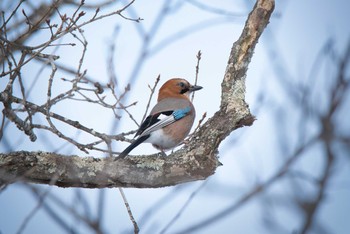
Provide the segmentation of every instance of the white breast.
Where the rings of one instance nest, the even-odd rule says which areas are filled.
[[[177,144],[177,143],[165,136],[165,135],[162,128],[151,133],[149,138],[144,141],[144,142],[151,143],[164,150],[170,149],[174,148]]]

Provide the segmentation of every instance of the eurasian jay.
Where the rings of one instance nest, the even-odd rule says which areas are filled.
[[[157,103],[153,108],[148,116],[140,126],[134,137],[138,137],[116,158],[125,158],[135,147],[144,142],[151,143],[156,148],[160,150],[164,156],[164,151],[175,147],[182,142],[189,133],[193,124],[195,117],[195,109],[189,98],[191,92],[192,92],[202,89],[202,86],[191,85],[187,80],[179,78],[175,78],[169,80],[163,84],[159,91]]]

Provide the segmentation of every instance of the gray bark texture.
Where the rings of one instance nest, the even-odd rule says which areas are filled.
[[[255,119],[250,112],[249,107],[245,101],[245,80],[248,67],[258,40],[268,23],[274,8],[274,0],[258,0],[248,17],[241,35],[237,41],[233,43],[224,77],[222,81],[221,102],[220,109],[209,119],[204,123],[191,139],[189,143],[179,150],[166,157],[155,155],[136,157],[128,157],[114,161],[112,158],[102,158],[71,156],[48,152],[33,152],[19,151],[4,154],[0,152],[0,184],[7,184],[19,181],[54,185],[64,187],[103,188],[108,187],[126,187],[151,188],[169,186],[196,180],[203,180],[215,173],[217,167],[222,164],[218,161],[218,148],[221,143],[231,132],[240,127],[252,125]]]

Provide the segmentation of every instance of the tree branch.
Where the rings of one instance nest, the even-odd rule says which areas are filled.
[[[245,83],[246,73],[256,45],[264,29],[267,25],[274,8],[274,0],[258,0],[248,18],[240,38],[233,45],[222,84],[221,103],[220,108],[192,137],[187,145],[165,158],[154,155],[143,157],[129,157],[115,161],[110,158],[101,158],[70,156],[65,156],[54,153],[42,152],[26,152],[22,151],[5,154],[0,154],[0,183],[11,183],[21,179],[27,182],[49,184],[53,177],[57,176],[56,185],[62,187],[80,187],[91,188],[114,187],[138,187],[143,188],[168,186],[186,182],[204,179],[213,174],[220,163],[217,158],[219,145],[231,132],[240,127],[252,125],[255,119],[245,101]]]
[[[0,186],[4,184],[12,183],[18,180],[32,183],[51,184],[53,177],[57,178],[55,185],[62,187],[104,188],[105,187],[131,187],[148,188],[163,187],[196,180],[204,179],[212,172],[207,168],[207,164],[193,159],[189,160],[180,156],[182,150],[178,150],[172,157],[166,157],[156,155],[144,157],[131,157],[115,161],[113,157],[101,158],[85,157],[61,155],[56,153],[46,152],[33,152],[19,151],[6,154],[0,154]]]

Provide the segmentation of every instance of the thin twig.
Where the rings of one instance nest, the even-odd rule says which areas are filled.
[[[140,231],[138,226],[133,216],[132,212],[130,208],[130,206],[127,200],[123,190],[122,188],[119,188],[119,191],[121,195],[123,200],[128,213],[130,219],[132,223],[134,228],[134,233],[136,234],[140,232],[138,231]]]
[[[155,89],[157,86],[160,80],[160,74],[159,74],[155,81],[154,85],[152,86],[154,87],[150,87],[148,84],[148,86],[151,91],[146,107],[145,112],[142,118],[142,122],[141,120],[142,123],[145,119],[147,115],[153,95],[155,91]]]
[[[194,85],[197,85],[198,78],[199,72],[199,64],[201,59],[201,55],[202,55],[200,50],[199,50],[196,56],[197,60],[197,63],[195,68],[196,68],[195,78],[195,82]],[[191,102],[193,102],[195,92],[192,93]]]

